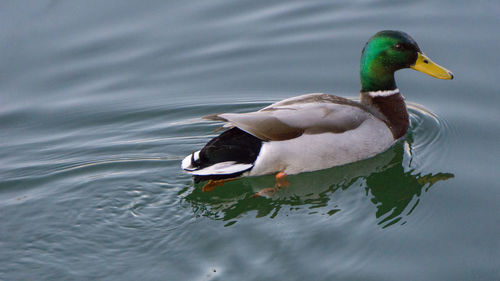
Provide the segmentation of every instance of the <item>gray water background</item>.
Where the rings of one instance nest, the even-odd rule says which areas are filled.
[[[225,1],[1,1],[0,2],[0,280],[500,280],[500,188],[499,179],[500,95],[499,91],[500,1]],[[215,136],[213,132],[220,124],[201,120],[200,116],[220,112],[244,112],[258,109],[274,101],[304,93],[323,92],[354,98],[359,94],[359,59],[362,47],[371,34],[384,29],[404,30],[412,36],[431,59],[455,72],[454,81],[438,80],[411,70],[398,71],[395,79],[410,105],[412,126],[407,138],[386,153],[359,163],[291,177],[291,187],[268,199],[250,197],[256,190],[273,185],[273,176],[239,180],[210,192],[202,192],[180,168],[180,160]]]

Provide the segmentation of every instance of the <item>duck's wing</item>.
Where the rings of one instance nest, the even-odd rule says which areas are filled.
[[[228,122],[230,126],[234,126],[255,136],[264,141],[277,141],[286,140],[298,137],[303,134],[316,134],[328,132],[336,133],[340,133],[357,128],[363,121],[370,117],[370,113],[359,103],[347,99],[325,94],[310,94],[288,99],[275,103],[256,112],[242,113],[228,113],[205,116],[204,119],[223,121]]]

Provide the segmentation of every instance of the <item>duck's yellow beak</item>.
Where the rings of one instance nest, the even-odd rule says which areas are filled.
[[[415,64],[411,65],[410,67],[415,70],[422,72],[436,78],[441,79],[453,79],[453,73],[445,68],[435,63],[431,60],[424,54],[419,52],[417,60],[416,60]]]

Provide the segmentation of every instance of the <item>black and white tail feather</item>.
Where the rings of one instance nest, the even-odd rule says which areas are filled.
[[[185,172],[194,176],[195,183],[211,179],[215,180],[220,179],[239,177],[246,172],[252,169],[255,161],[260,151],[262,144],[261,140],[237,128],[233,128],[226,131],[206,144],[204,148],[185,157],[182,162],[182,168]]]

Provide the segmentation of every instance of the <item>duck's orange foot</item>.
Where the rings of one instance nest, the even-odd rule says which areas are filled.
[[[254,194],[252,197],[269,197],[273,195],[279,190],[282,188],[287,188],[291,185],[290,184],[286,179],[287,174],[284,172],[280,172],[274,177],[276,178],[276,182],[274,187],[269,188],[265,188]]]
[[[284,172],[280,172],[274,177],[276,178],[276,182],[275,186],[280,188],[283,187],[289,187],[290,183],[286,180],[287,174]]]
[[[256,193],[252,195],[252,198],[259,197],[270,197],[276,193],[279,189],[280,188],[275,187],[271,187],[269,188],[265,188]]]
[[[210,179],[202,188],[202,192],[207,192],[212,191],[218,186],[222,186],[227,182],[238,179],[236,178],[227,178],[229,179],[214,180]]]

